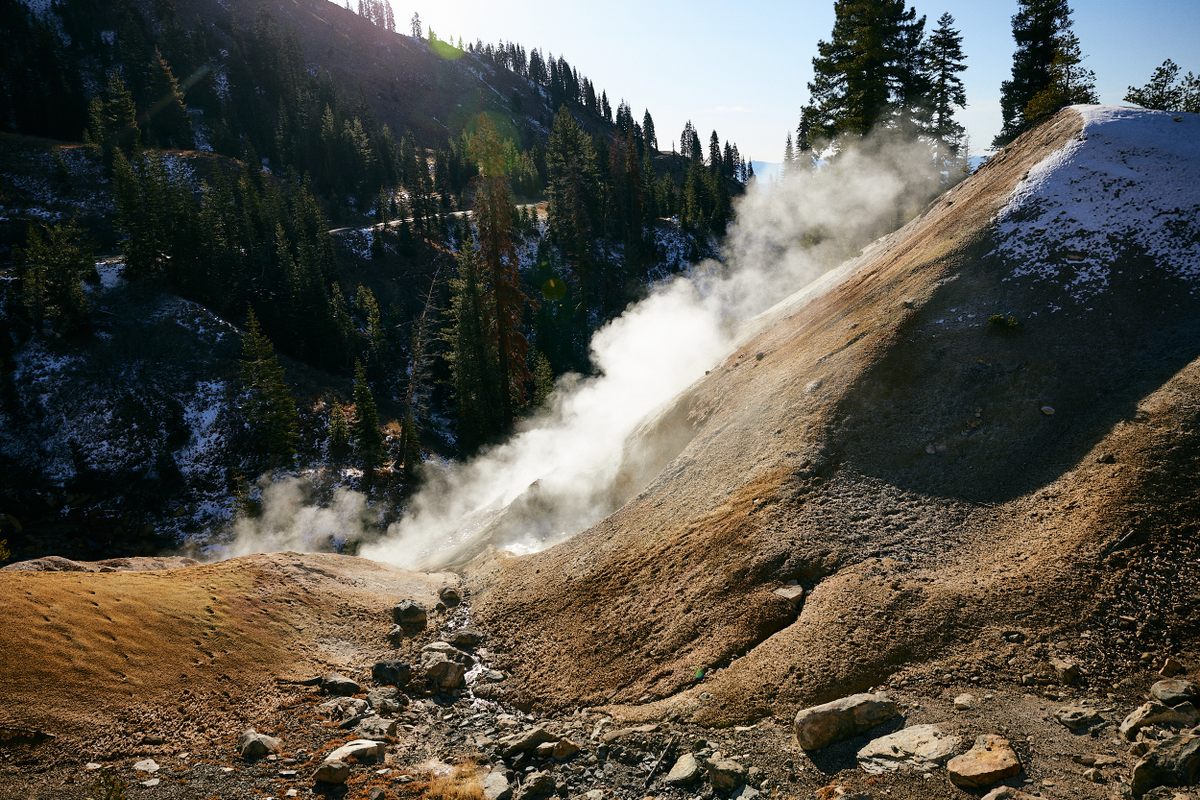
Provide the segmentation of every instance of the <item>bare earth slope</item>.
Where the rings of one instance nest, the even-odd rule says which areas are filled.
[[[372,562],[332,555],[279,554],[242,558],[211,565],[161,569],[162,561],[132,559],[108,569],[140,568],[144,571],[79,572],[0,571],[0,605],[8,622],[0,627],[0,728],[52,731],[58,738],[55,751],[69,750],[90,758],[125,753],[169,738],[176,747],[220,749],[219,743],[246,724],[261,724],[274,713],[289,687],[277,680],[339,670],[353,673],[368,665],[380,647],[392,603],[410,597],[432,606],[439,588],[455,581],[454,576],[407,573]]]
[[[551,707],[659,702],[624,712],[729,724],[771,715],[787,720],[800,706],[882,684],[938,678],[1011,685],[1045,669],[1050,654],[1072,654],[1086,666],[1092,686],[1105,686],[1176,651],[1194,655],[1197,642],[1197,506],[1200,320],[1196,278],[1200,265],[1198,116],[1084,107],[1067,110],[1022,138],[905,228],[874,247],[841,285],[767,327],[683,398],[692,439],[646,491],[594,528],[538,556],[493,561],[475,568],[477,614],[509,643],[514,699]],[[798,613],[772,590],[796,580],[810,592]]]

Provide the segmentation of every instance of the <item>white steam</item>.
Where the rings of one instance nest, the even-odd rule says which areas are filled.
[[[844,153],[817,171],[793,174],[771,184],[754,183],[738,204],[736,220],[727,236],[721,263],[707,262],[661,286],[596,333],[590,345],[595,376],[562,378],[547,408],[525,423],[509,440],[464,463],[426,471],[424,484],[400,519],[381,536],[359,548],[362,556],[405,567],[434,568],[458,564],[489,547],[518,552],[534,552],[571,536],[597,522],[642,488],[675,452],[643,452],[658,446],[634,433],[731,352],[755,328],[754,319],[785,301],[792,308],[816,291],[814,281],[876,237],[908,219],[935,183],[929,151],[921,144],[875,144]],[[361,523],[366,505],[352,493],[340,493],[330,509],[314,509],[297,502],[298,488],[265,493],[263,517],[240,522],[235,553],[301,548],[336,535],[344,539],[369,538]],[[334,524],[348,525],[337,533]]]

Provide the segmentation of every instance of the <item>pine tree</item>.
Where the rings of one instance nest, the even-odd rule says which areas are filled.
[[[103,95],[93,99],[89,107],[89,124],[85,139],[94,146],[99,147],[105,164],[112,165],[114,152],[119,150],[129,156],[140,146],[140,131],[137,120],[137,111],[132,94],[116,71],[111,71]]]
[[[192,128],[184,102],[183,93],[169,63],[157,48],[149,68],[149,95],[153,99],[153,105],[144,112],[140,122],[149,144],[161,147],[192,148],[194,144]]]
[[[1013,36],[1016,43],[1010,79],[1003,82],[1001,89],[1001,104],[1004,127],[993,143],[997,147],[1008,143],[1042,119],[1066,105],[1076,103],[1095,102],[1094,75],[1079,66],[1083,59],[1078,39],[1073,32],[1072,12],[1067,0],[1019,0],[1019,9],[1012,19]]]
[[[808,86],[812,98],[808,107],[813,134],[832,141],[842,136],[864,136],[880,125],[895,125],[902,121],[902,112],[911,111],[918,105],[923,84],[919,55],[925,20],[912,8],[906,8],[904,0],[836,0],[834,28],[830,40],[818,42],[818,55],[813,59],[814,77]]]
[[[480,243],[479,254],[489,278],[492,308],[492,322],[498,374],[501,388],[500,406],[504,425],[511,425],[515,417],[515,409],[524,405],[529,377],[527,362],[528,344],[521,330],[528,300],[521,287],[517,269],[517,258],[512,236],[513,202],[506,172],[505,148],[486,114],[480,117],[479,125],[471,140],[471,151],[478,164],[479,176],[477,180],[475,218],[477,222]]]
[[[708,163],[710,171],[715,175],[720,175],[722,170],[723,160],[720,140],[717,131],[713,130],[710,136],[708,154]]]
[[[410,31],[413,38],[419,40],[423,38],[422,22],[418,13],[415,11],[410,21]]]
[[[452,378],[452,387],[457,414],[456,419],[460,448],[469,453],[494,437],[501,428],[499,383],[494,352],[490,346],[487,331],[490,304],[486,300],[482,276],[473,240],[466,236],[459,252],[456,277],[450,281],[451,294],[447,329],[444,337],[448,346],[447,358]]]
[[[247,424],[263,455],[271,466],[283,466],[294,458],[298,440],[299,420],[295,402],[288,389],[283,370],[275,354],[273,345],[262,331],[254,311],[249,309],[243,339],[242,373],[248,394],[248,402],[245,410]]]
[[[331,402],[328,418],[328,456],[333,466],[339,466],[343,464],[350,453],[350,426],[345,407],[335,399]]]
[[[644,139],[646,148],[652,153],[656,153],[659,147],[654,123],[650,111],[647,109],[644,114],[642,126]]]
[[[366,376],[365,368],[361,360],[356,360],[354,370],[353,396],[355,407],[355,414],[353,424],[353,436],[359,463],[364,472],[365,478],[369,484],[373,479],[374,473],[383,463],[384,449],[384,441],[375,400]]]
[[[547,147],[546,158],[548,209],[548,227],[550,238],[559,248],[564,259],[584,287],[585,300],[593,293],[595,276],[591,275],[591,246],[596,234],[600,189],[600,176],[597,155],[591,137],[580,127],[565,106],[556,115]]]
[[[48,324],[54,329],[66,332],[78,330],[86,324],[89,306],[83,283],[88,276],[96,274],[94,254],[85,241],[81,229],[74,221],[47,227],[34,227],[30,229],[26,245],[18,254],[21,301],[37,327]]]
[[[1167,59],[1154,71],[1149,82],[1141,87],[1130,86],[1124,100],[1148,109],[1188,113],[1200,113],[1200,77],[1190,72],[1180,79],[1179,75],[1181,68],[1172,59]]]
[[[929,100],[931,117],[930,133],[936,139],[939,162],[955,159],[961,151],[965,129],[955,118],[955,109],[966,107],[966,93],[960,74],[967,69],[963,52],[961,33],[954,27],[955,19],[951,14],[945,13],[939,18],[937,27],[930,36],[926,48],[926,62],[930,80]]]
[[[785,174],[791,173],[794,169],[796,165],[796,159],[792,136],[789,131],[786,140],[783,159],[783,170]]]

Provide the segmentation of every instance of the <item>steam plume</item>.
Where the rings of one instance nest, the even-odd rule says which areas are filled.
[[[612,512],[641,488],[673,453],[644,452],[649,440],[631,437],[641,425],[665,409],[763,322],[764,313],[781,304],[793,308],[840,276],[831,270],[867,243],[906,220],[929,195],[936,182],[928,150],[921,144],[873,141],[843,154],[818,170],[789,175],[771,184],[754,183],[740,202],[720,262],[707,262],[659,287],[595,334],[590,345],[595,376],[561,378],[549,404],[508,440],[465,463],[427,469],[424,484],[400,520],[359,550],[362,556],[406,567],[432,568],[458,564],[486,547],[531,553],[577,533]],[[326,536],[330,517],[296,504],[296,491],[277,491],[265,497],[263,518],[242,523],[235,552],[271,550],[283,541],[293,548]],[[331,509],[334,520],[362,520],[362,503],[342,492]],[[654,466],[650,474],[644,469],[630,480],[629,463]],[[366,538],[365,530],[343,530],[347,538]]]

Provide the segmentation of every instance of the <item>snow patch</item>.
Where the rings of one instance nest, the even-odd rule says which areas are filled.
[[[189,442],[175,454],[175,461],[182,474],[189,478],[219,476],[223,469],[220,456],[225,447],[224,437],[217,424],[221,413],[226,406],[227,384],[223,381],[198,381],[193,395],[184,408],[183,415],[184,421],[190,431]]]
[[[997,254],[1012,266],[1009,278],[1053,282],[1078,303],[1107,290],[1115,262],[1129,246],[1153,259],[1160,270],[1190,283],[1194,292],[1200,285],[1200,116],[1109,106],[1077,106],[1085,124],[1079,136],[1032,168],[996,219]]]

